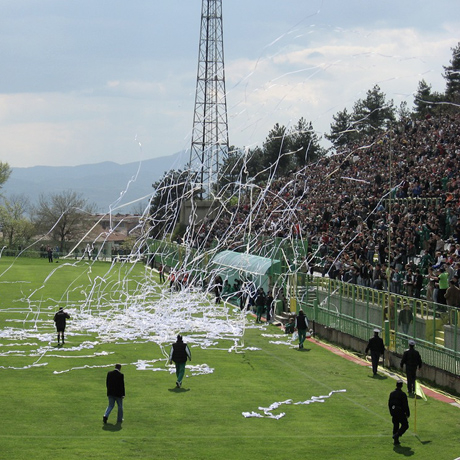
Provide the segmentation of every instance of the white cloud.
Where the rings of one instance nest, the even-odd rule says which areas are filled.
[[[423,78],[437,90],[443,91],[442,64],[447,64],[451,56],[450,48],[457,44],[456,38],[443,35],[435,39],[412,28],[367,30],[356,28],[352,30],[341,30],[325,36],[308,38],[305,48],[298,39],[294,45],[283,47],[271,56],[251,61],[244,59],[230,63],[229,73],[238,75],[240,83],[229,92],[229,100],[238,102],[229,105],[235,110],[230,122],[234,128],[232,144],[246,138],[249,131],[253,134],[246,145],[260,145],[275,123],[287,125],[294,123],[301,117],[313,122],[313,127],[321,132],[329,132],[333,114],[346,107],[351,110],[353,104],[377,84],[397,106],[404,100],[411,106],[413,102],[413,94],[417,89],[418,82]]]
[[[0,19],[0,57],[4,71],[0,75],[0,160],[15,166],[28,166],[36,164],[70,165],[111,160],[123,163],[134,161],[140,156],[150,157],[168,155],[189,147],[196,79],[200,14],[199,5],[186,1],[154,5],[150,2],[92,1],[66,2],[51,0],[43,6],[24,0],[6,0],[6,6]],[[383,4],[351,0],[345,4],[336,0],[293,0],[281,5],[260,0],[224,2],[224,33],[230,133],[230,142],[238,146],[261,145],[275,123],[288,125],[303,117],[321,132],[328,131],[334,113],[352,105],[377,83],[397,105],[404,99],[411,105],[418,82],[423,78],[438,91],[443,91],[442,65],[447,65],[451,57],[451,48],[457,44],[460,25],[453,2],[446,0],[419,2],[390,0]],[[137,136],[143,146],[142,154],[134,141]]]

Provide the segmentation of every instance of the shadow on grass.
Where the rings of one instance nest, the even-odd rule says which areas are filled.
[[[120,423],[113,424],[109,423],[105,424],[104,424],[102,428],[105,431],[116,432],[121,430],[122,428],[122,424]]]
[[[368,377],[373,379],[380,380],[386,380],[388,377],[384,375],[376,374],[378,375],[369,375]]]
[[[182,393],[190,391],[190,389],[182,388],[183,387],[179,388],[175,387],[176,388],[168,389],[168,391],[175,393]]]
[[[395,453],[397,453],[406,456],[412,456],[416,453],[410,447],[398,445],[394,445],[393,449]]]
[[[307,352],[311,351],[311,349],[305,348],[301,348],[303,349],[296,348],[297,351],[302,352]]]
[[[413,456],[415,453],[410,447],[398,445],[395,445],[393,449],[395,453],[397,453],[406,456]]]
[[[415,436],[418,441],[423,445],[429,444],[433,441],[430,440],[426,441],[422,441],[417,434],[416,436]]]

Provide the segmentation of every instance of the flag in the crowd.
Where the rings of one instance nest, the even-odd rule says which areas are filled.
[[[424,401],[427,401],[426,395],[425,395],[421,386],[419,382],[417,380],[415,383],[415,393],[416,395],[421,397]]]

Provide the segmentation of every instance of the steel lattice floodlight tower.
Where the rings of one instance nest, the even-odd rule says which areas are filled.
[[[200,199],[210,199],[213,193],[218,191],[218,177],[219,169],[227,157],[229,148],[227,109],[225,83],[222,14],[222,0],[202,0],[202,7],[200,41],[199,48],[199,56],[192,137],[190,157],[190,169],[193,176],[192,181],[194,189],[201,189]]]

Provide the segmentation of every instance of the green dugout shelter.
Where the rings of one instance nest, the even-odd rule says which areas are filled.
[[[281,269],[281,261],[255,255],[226,250],[216,254],[211,262],[212,266],[212,271],[221,276],[224,282],[227,279],[231,286],[237,278],[242,281],[250,280],[255,283],[256,288],[262,287],[267,294],[270,284],[270,277],[280,273]]]

